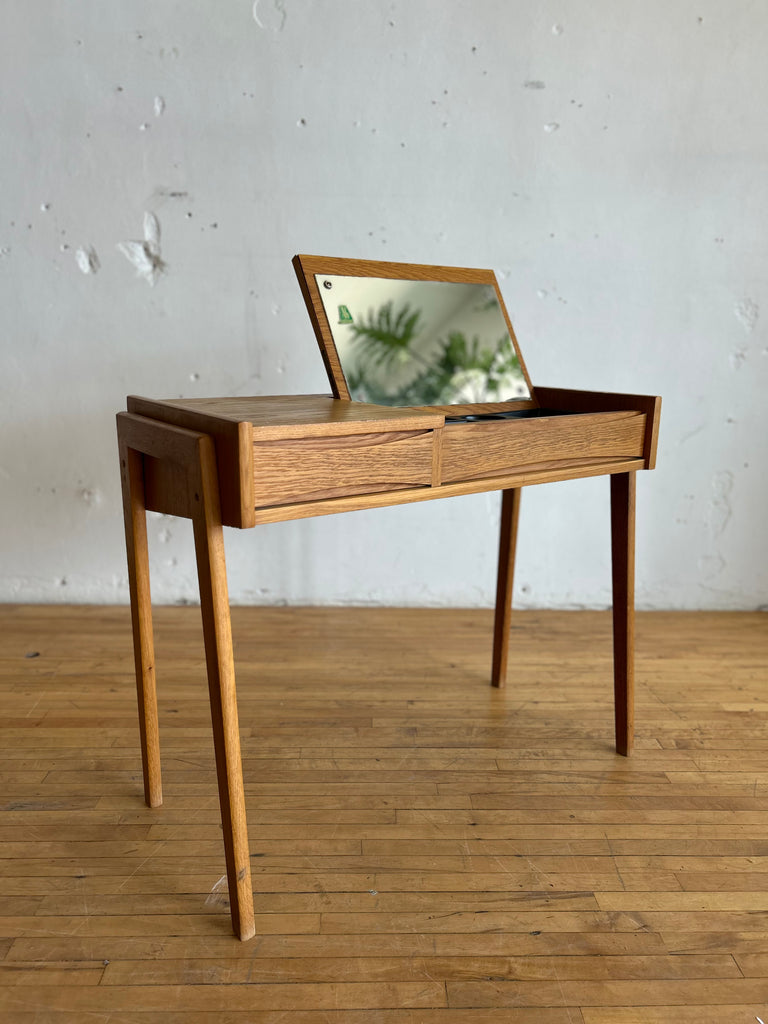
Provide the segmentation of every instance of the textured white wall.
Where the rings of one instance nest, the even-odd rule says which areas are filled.
[[[124,602],[127,596],[113,417],[129,392],[158,397],[326,391],[324,371],[289,260],[296,251],[495,268],[535,383],[663,394],[659,469],[639,477],[638,604],[645,607],[754,607],[768,603],[766,485],[768,117],[768,8],[751,0],[473,0],[323,0],[163,0],[6,0],[0,48],[0,317],[0,600]],[[476,605],[492,601],[498,499],[489,495],[227,533],[231,597],[238,602],[365,602]],[[607,480],[599,479],[532,489],[524,493],[517,598],[520,605],[604,605],[609,599]],[[154,596],[163,602],[196,598],[189,524],[151,517]],[[158,227],[160,244],[139,275],[131,259]]]

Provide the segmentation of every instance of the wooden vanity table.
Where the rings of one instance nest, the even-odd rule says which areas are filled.
[[[160,400],[132,397],[117,418],[123,491],[145,795],[148,806],[160,806],[162,799],[146,522],[146,510],[192,519],[194,534],[231,914],[235,934],[244,940],[254,935],[254,916],[222,526],[249,528],[265,523],[497,490],[503,492],[491,682],[502,687],[505,681],[520,490],[523,486],[600,475],[610,475],[616,750],[627,756],[632,747],[635,471],[654,467],[660,405],[659,398],[532,387],[526,377],[525,399],[481,404],[492,416],[485,420],[476,403],[404,408],[352,400],[335,354],[326,347],[322,350],[336,396],[297,396]],[[324,260],[323,267],[371,275],[425,275],[421,279],[496,285],[491,272]],[[316,330],[329,326],[305,276],[302,285]],[[313,272],[312,257],[300,257],[307,275]]]

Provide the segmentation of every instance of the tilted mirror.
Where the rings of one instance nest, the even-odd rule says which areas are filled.
[[[531,386],[492,272],[486,271],[298,256],[294,261],[334,389],[339,397],[389,406],[442,408],[464,412],[521,409],[534,404]]]

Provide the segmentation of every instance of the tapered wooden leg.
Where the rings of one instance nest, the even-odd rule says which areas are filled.
[[[148,806],[155,807],[162,805],[162,791],[151,605],[142,455],[125,444],[121,438],[120,448],[121,474],[126,542],[133,634],[134,653],[145,799]]]
[[[516,546],[519,516],[521,492],[520,487],[502,491],[502,501],[498,566],[493,645],[492,676],[492,686],[503,687],[506,681]]]
[[[230,617],[223,536],[220,514],[214,447],[209,437],[200,438],[200,474],[197,480],[191,479],[191,498],[194,510],[193,521],[215,753],[232,923],[236,935],[243,941],[253,936],[255,929],[240,743]]]
[[[634,601],[636,472],[611,475],[611,526],[612,548],[614,683],[616,750],[627,757],[632,751],[634,727]]]

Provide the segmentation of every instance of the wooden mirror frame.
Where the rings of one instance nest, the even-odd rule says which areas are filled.
[[[501,402],[473,403],[412,407],[439,411],[454,417],[538,408],[539,404],[493,270],[400,263],[316,256],[299,254],[292,261],[318,342],[335,399],[352,400],[316,280],[318,274],[400,280],[484,285],[493,287],[530,395],[529,399],[514,399]]]

